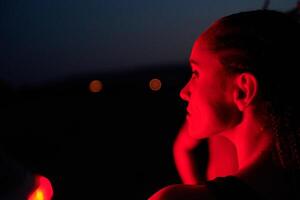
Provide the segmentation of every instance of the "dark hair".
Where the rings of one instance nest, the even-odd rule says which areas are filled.
[[[265,103],[267,112],[267,116],[275,134],[276,152],[283,168],[300,169],[300,160],[299,156],[300,148],[299,140],[300,136],[300,121],[298,117],[300,113],[300,100],[297,93],[300,78],[297,73],[300,63],[299,55],[297,49],[300,48],[300,28],[298,23],[285,14],[280,12],[267,10],[257,10],[234,14],[222,18],[213,24],[203,35],[207,42],[208,48],[219,55],[221,63],[230,71],[235,72],[249,72],[254,74],[257,78],[259,86],[259,96]]]

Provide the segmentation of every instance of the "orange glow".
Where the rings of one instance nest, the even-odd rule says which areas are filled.
[[[161,85],[162,85],[161,81],[158,79],[152,79],[151,81],[150,79],[149,85],[150,89],[154,91],[157,91],[161,89]]]
[[[32,198],[34,200],[45,200],[43,191],[42,191],[39,189],[38,188],[35,192],[35,193]]]
[[[89,87],[90,92],[94,93],[98,93],[98,92],[102,91],[103,87],[103,83],[99,80],[94,80],[90,82]]]
[[[37,176],[36,179],[36,186],[35,190],[31,193],[28,199],[29,200],[51,200],[53,195],[53,190],[50,181],[46,178],[42,176]]]

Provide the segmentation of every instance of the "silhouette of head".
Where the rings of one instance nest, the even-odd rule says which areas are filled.
[[[282,166],[287,167],[299,167],[299,147],[297,143],[299,140],[298,120],[299,111],[298,78],[297,69],[300,65],[298,57],[298,52],[296,49],[300,47],[300,29],[298,23],[293,20],[285,14],[276,11],[262,10],[258,10],[238,13],[221,18],[214,23],[198,38],[193,47],[190,59],[193,74],[189,82],[181,92],[181,97],[189,102],[187,119],[190,123],[190,132],[198,138],[205,137],[216,134],[234,126],[239,121],[241,109],[236,108],[232,98],[233,84],[233,77],[237,74],[246,72],[253,75],[257,81],[257,93],[253,94],[253,98],[250,103],[255,103],[259,102],[262,106],[258,107],[257,111],[260,120],[264,121],[274,134],[277,150]]]

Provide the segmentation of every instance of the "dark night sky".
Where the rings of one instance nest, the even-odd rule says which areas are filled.
[[[135,70],[147,65],[155,65],[182,62],[188,58],[189,52],[194,40],[208,25],[221,16],[235,12],[261,8],[264,2],[263,0],[249,0],[245,1],[235,0],[225,0],[221,1],[211,0],[190,0],[186,1],[176,0],[111,0],[91,0],[85,1],[81,0],[0,0],[0,41],[1,45],[0,54],[0,78],[12,85],[19,86],[26,84],[33,84],[60,79],[69,76],[85,73],[126,70],[131,69]],[[283,11],[289,10],[296,5],[297,0],[273,0],[268,8]]]

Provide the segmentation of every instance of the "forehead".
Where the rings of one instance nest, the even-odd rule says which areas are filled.
[[[223,68],[223,67],[220,61],[218,53],[211,51],[208,47],[208,45],[204,38],[200,36],[195,42],[192,48],[192,50],[190,56],[190,62],[193,66],[193,63],[197,68],[197,66],[203,68],[203,67],[208,68],[206,67],[212,68],[216,68],[220,69]]]

